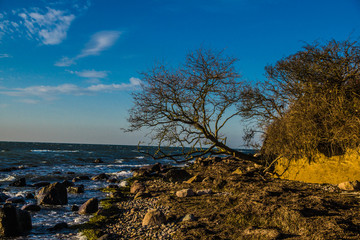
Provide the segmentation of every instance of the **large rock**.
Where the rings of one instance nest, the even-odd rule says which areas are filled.
[[[80,207],[78,211],[79,214],[90,214],[94,213],[98,211],[98,199],[96,198],[91,198],[82,205]]]
[[[180,169],[171,169],[165,173],[164,176],[165,180],[169,181],[170,182],[182,182],[188,180],[191,176],[186,170]]]
[[[160,225],[166,223],[166,218],[162,211],[156,209],[152,209],[147,212],[142,222],[142,226],[152,225],[153,226]]]
[[[360,190],[360,182],[356,180],[357,181],[351,181],[343,182],[339,184],[338,183],[338,187],[342,190],[352,191],[356,191]]]
[[[57,182],[52,184],[48,186],[42,188],[37,195],[37,200],[39,205],[43,204],[56,205],[64,205],[68,203],[67,192],[65,185],[61,183]]]
[[[10,204],[4,204],[6,205],[0,207],[0,237],[6,237],[17,236],[22,234],[27,231],[31,230],[32,227],[31,218],[30,214],[26,211],[25,211],[18,209]]]

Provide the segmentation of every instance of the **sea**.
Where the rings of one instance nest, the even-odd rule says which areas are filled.
[[[29,193],[35,194],[40,190],[31,186],[32,184],[45,181],[50,183],[59,182],[66,180],[72,181],[72,179],[78,176],[85,176],[92,177],[102,173],[105,173],[120,181],[124,179],[132,176],[131,169],[156,163],[151,157],[139,151],[138,146],[114,145],[78,144],[50,143],[26,142],[0,142],[0,190],[4,193],[12,197],[17,196],[24,197]],[[79,206],[91,198],[96,197],[100,199],[106,198],[106,194],[98,190],[110,184],[105,181],[84,180],[75,184],[83,184],[85,188],[84,193],[78,194],[68,194],[68,204],[61,206],[42,206],[40,211],[31,213],[33,230],[23,236],[12,238],[17,240],[26,239],[85,239],[80,234],[71,229],[65,229],[61,231],[50,231],[49,228],[53,227],[56,223],[65,222],[70,226],[88,221],[89,216],[81,215],[71,211],[71,207],[75,205]],[[13,187],[8,185],[20,178],[26,178],[26,187]],[[171,159],[163,159],[155,161],[164,164],[179,165]],[[18,204],[19,209],[25,204],[33,203],[37,203],[35,199],[27,199],[24,204]],[[142,147],[143,151],[154,152],[156,147]],[[178,149],[172,148],[167,151],[178,151]]]

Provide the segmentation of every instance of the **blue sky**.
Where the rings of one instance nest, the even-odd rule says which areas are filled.
[[[131,92],[136,90],[141,80],[140,72],[145,71],[159,61],[175,65],[182,62],[186,54],[201,47],[219,49],[225,49],[225,53],[239,58],[236,68],[246,80],[253,81],[262,80],[265,66],[300,50],[305,43],[334,39],[344,40],[350,37],[355,40],[360,37],[360,0],[161,0],[0,0],[0,141],[11,141],[69,142],[111,144],[136,144],[144,139],[144,133],[123,133],[120,129],[127,126],[126,120],[131,103]],[[226,131],[229,137],[229,143],[235,147],[241,147],[242,123],[238,120],[230,123]]]

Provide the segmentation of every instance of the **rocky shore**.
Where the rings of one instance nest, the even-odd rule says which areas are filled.
[[[111,185],[103,190],[108,192],[109,197],[100,201],[99,210],[93,216],[88,223],[76,226],[88,239],[360,239],[360,207],[358,189],[347,186],[348,190],[342,190],[337,185],[323,184],[312,184],[279,179],[264,171],[262,167],[253,163],[228,157],[199,159],[193,164],[182,169],[173,168],[157,164],[135,170],[133,177],[119,184]]]

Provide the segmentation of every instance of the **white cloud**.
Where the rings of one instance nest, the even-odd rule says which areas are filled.
[[[23,19],[23,23],[27,30],[29,36],[33,37],[40,40],[43,44],[48,45],[55,45],[61,43],[67,36],[67,32],[70,26],[72,21],[75,19],[75,15],[71,14],[66,14],[64,11],[48,8],[46,13],[41,13],[39,9],[30,13],[26,11],[17,15]]]
[[[69,71],[70,73],[75,74],[78,76],[85,78],[95,78],[97,79],[102,78],[106,78],[108,74],[108,71],[104,71],[88,70],[84,70],[80,72],[78,71]]]
[[[114,45],[114,44],[119,37],[121,32],[117,31],[102,31],[93,35],[90,40],[82,51],[77,57],[77,58],[81,58],[92,55],[98,55],[103,51],[109,48]]]
[[[72,58],[64,57],[62,59],[55,63],[55,66],[61,66],[59,67],[69,66],[75,64],[75,61],[84,57],[97,55],[113,46],[118,39],[120,37],[121,33],[120,31],[103,31],[96,33],[91,37],[90,41],[86,44],[85,48],[81,51],[81,53],[76,56]]]
[[[5,95],[16,97],[34,97],[41,98],[47,100],[53,100],[59,95],[73,95],[77,96],[84,95],[90,95],[98,93],[129,90],[133,90],[141,85],[141,80],[133,77],[129,79],[129,83],[113,84],[95,84],[88,87],[80,87],[76,85],[72,84],[64,84],[56,86],[32,86],[24,88],[6,89],[1,89],[0,94]],[[22,102],[32,103],[36,103],[37,100],[27,99],[23,99]]]

